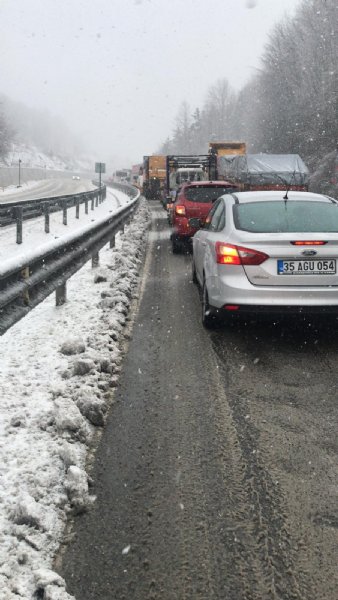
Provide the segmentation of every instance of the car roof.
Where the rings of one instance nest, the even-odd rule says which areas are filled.
[[[204,181],[188,182],[184,183],[182,187],[217,187],[221,187],[228,186],[234,188],[238,187],[237,186],[228,181],[222,181],[218,180],[216,181],[202,180]]]
[[[296,200],[301,201],[309,201],[334,202],[338,202],[337,200],[325,195],[302,191],[288,191],[287,198],[285,199],[286,190],[281,189],[276,191],[264,191],[238,192],[234,192],[232,195],[238,203],[266,201],[278,201],[283,200],[292,201]]]

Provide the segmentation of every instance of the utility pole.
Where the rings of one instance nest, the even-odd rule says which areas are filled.
[[[18,162],[19,170],[19,180],[17,188],[18,186],[18,188],[21,187],[21,162],[22,162],[20,158]]]

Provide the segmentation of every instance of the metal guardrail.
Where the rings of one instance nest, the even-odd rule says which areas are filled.
[[[130,196],[131,202],[116,214],[102,218],[96,223],[91,223],[80,232],[73,235],[67,235],[66,239],[55,240],[51,246],[42,252],[32,252],[31,256],[26,257],[22,255],[0,268],[0,336],[55,290],[57,306],[66,301],[66,281],[87,262],[91,259],[94,267],[99,264],[99,250],[109,242],[112,248],[115,244],[115,236],[119,231],[124,230],[124,225],[128,223],[137,206],[140,195],[139,191],[131,186],[119,184],[114,186]]]
[[[59,211],[63,211],[63,223],[67,225],[67,210],[72,207],[76,207],[76,217],[79,218],[79,211],[81,203],[85,205],[85,213],[88,214],[88,205],[91,204],[91,211],[94,207],[99,205],[106,197],[106,186],[101,186],[103,187],[87,192],[47,198],[17,201],[0,204],[0,228],[11,224],[16,223],[16,240],[18,244],[22,243],[23,223],[24,221],[44,215],[45,226],[45,232],[49,234],[49,215]]]

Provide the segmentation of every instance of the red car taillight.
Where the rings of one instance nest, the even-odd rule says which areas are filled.
[[[177,215],[185,216],[186,212],[185,206],[183,205],[178,205],[175,207],[175,211]]]
[[[256,250],[224,243],[222,242],[216,242],[215,246],[216,250],[216,261],[218,264],[235,265],[259,265],[270,257],[266,254]]]

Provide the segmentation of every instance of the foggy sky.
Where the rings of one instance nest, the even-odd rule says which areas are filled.
[[[192,110],[203,104],[208,88],[220,78],[227,78],[234,88],[240,89],[259,67],[262,51],[274,24],[284,17],[292,16],[301,0],[165,0],[51,0],[0,0],[1,41],[0,46],[0,92],[33,107],[47,109],[53,114],[63,117],[74,133],[79,133],[85,141],[86,149],[100,161],[113,160],[120,167],[140,162],[144,154],[152,154],[172,131],[177,112],[183,100],[188,102]]]

